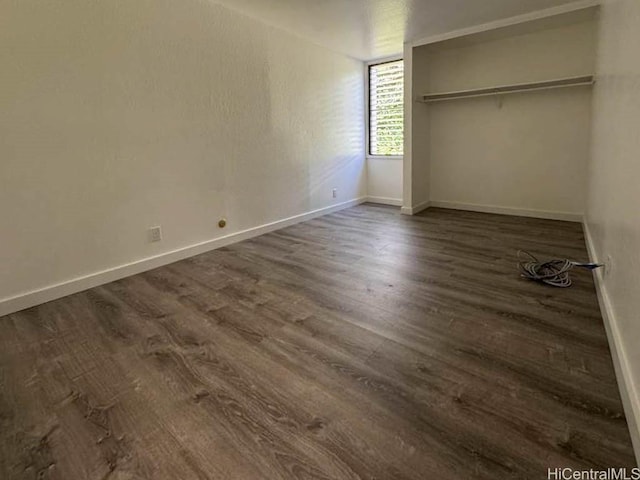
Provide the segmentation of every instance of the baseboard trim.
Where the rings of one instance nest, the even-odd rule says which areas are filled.
[[[640,464],[640,397],[633,382],[633,378],[618,325],[616,318],[603,278],[603,273],[601,269],[594,271],[594,280],[601,312],[608,339],[617,380],[637,463]],[[590,261],[598,263],[598,257],[588,225],[584,220],[583,227],[586,244]]]
[[[526,209],[485,205],[472,204],[444,201],[435,201],[431,200],[430,205],[432,207],[479,212],[505,215],[518,216],[576,222],[581,223],[583,220],[583,215],[578,213],[558,212]]]
[[[397,206],[402,206],[403,201],[401,199],[385,197],[369,196],[366,200],[367,202],[372,203],[384,205]]]
[[[428,208],[433,204],[429,201],[424,201],[412,207],[404,207],[404,205],[401,209],[401,213],[407,215],[415,215]]]
[[[367,201],[367,196],[294,216],[234,233],[218,238],[195,244],[158,255],[83,276],[11,297],[0,300],[0,316],[6,315],[104,284],[159,267],[203,253],[267,233],[321,216],[358,205]]]

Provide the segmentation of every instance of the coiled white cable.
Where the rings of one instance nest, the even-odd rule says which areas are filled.
[[[574,267],[579,267],[593,270],[603,265],[592,263],[583,263],[571,261],[567,259],[557,259],[541,262],[533,255],[529,252],[520,250],[517,254],[519,262],[518,267],[523,277],[550,285],[555,287],[566,288],[571,286],[572,282],[569,273]]]

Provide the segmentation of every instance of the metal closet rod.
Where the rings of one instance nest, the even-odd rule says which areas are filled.
[[[449,92],[425,94],[420,97],[422,102],[426,103],[467,98],[500,95],[540,90],[584,86],[593,85],[595,82],[593,75],[581,76],[534,82],[466,90]]]

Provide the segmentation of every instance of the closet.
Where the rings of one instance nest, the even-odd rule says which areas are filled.
[[[557,16],[538,19],[441,40],[433,39],[405,46],[406,102],[405,134],[404,213],[413,214],[429,206],[581,221],[584,207],[589,146],[596,45],[597,8],[592,7]]]

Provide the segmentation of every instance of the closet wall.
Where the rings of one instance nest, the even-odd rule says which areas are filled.
[[[584,210],[587,168],[589,153],[592,87],[583,86],[506,95],[459,99],[425,104],[414,101],[412,117],[412,166],[414,206],[428,200],[435,206],[575,220],[580,220]],[[593,74],[595,62],[596,9],[583,11],[413,48],[413,66],[412,87],[414,100],[427,93],[437,93],[548,80]]]

